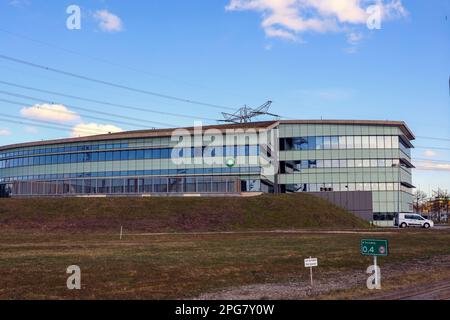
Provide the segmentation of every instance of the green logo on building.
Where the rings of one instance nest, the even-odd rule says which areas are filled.
[[[227,167],[231,168],[232,167],[235,165],[235,159],[231,158],[230,158],[226,160],[226,163]]]

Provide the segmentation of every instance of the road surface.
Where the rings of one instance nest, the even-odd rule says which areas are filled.
[[[440,281],[436,282],[426,285],[421,285],[418,287],[412,287],[394,291],[386,294],[384,294],[374,297],[374,299],[379,300],[450,300],[450,279]]]

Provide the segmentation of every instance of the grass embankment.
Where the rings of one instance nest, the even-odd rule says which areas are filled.
[[[102,231],[117,230],[122,226],[129,232],[179,232],[212,231],[275,230],[331,228],[367,228],[368,224],[350,213],[326,201],[314,196],[305,194],[293,195],[265,195],[254,197],[228,197],[224,198],[208,197],[203,198],[177,197],[129,198],[46,198],[24,199],[0,199],[0,229],[17,229],[55,231],[63,230],[71,232]]]

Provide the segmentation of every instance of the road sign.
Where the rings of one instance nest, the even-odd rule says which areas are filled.
[[[388,256],[388,240],[376,239],[362,239],[361,241],[360,248],[361,254],[367,256]]]
[[[310,274],[311,288],[313,288],[313,270],[312,272],[313,267],[317,267],[318,265],[318,260],[319,259],[310,257],[306,259],[304,259],[305,268],[310,268]]]
[[[311,267],[317,267],[318,265],[318,259],[316,258],[307,258],[309,259],[304,259],[304,263],[306,268]]]

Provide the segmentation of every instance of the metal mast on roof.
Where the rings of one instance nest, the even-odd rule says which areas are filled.
[[[229,113],[221,112],[225,120],[217,120],[223,122],[240,124],[241,123],[247,123],[252,122],[252,119],[258,116],[265,115],[271,116],[273,117],[280,118],[280,116],[269,112],[268,111],[273,101],[268,101],[256,109],[251,108],[246,105],[238,110],[233,114]]]

